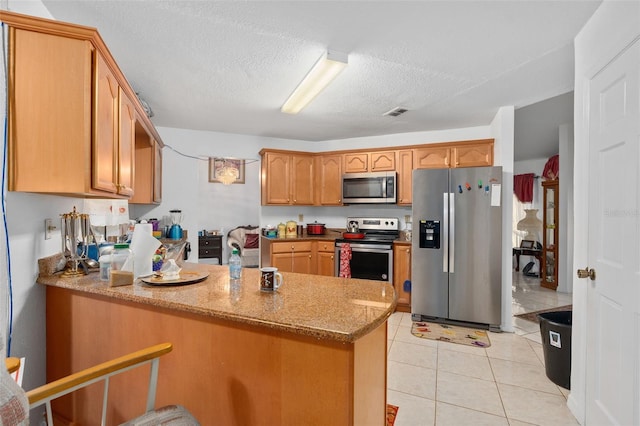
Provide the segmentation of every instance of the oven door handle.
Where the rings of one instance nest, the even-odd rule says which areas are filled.
[[[392,251],[392,247],[391,246],[379,247],[372,247],[371,245],[357,244],[351,244],[351,247],[352,251],[363,252],[377,252],[384,253]],[[342,246],[336,246],[339,250]]]

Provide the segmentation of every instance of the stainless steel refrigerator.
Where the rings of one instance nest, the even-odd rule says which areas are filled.
[[[479,167],[475,168],[413,170],[412,178],[413,196],[412,205],[413,225],[411,287],[411,311],[413,321],[428,320],[471,323],[492,328],[499,327],[501,322],[502,193],[502,167]]]

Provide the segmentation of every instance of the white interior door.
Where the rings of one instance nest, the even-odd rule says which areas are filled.
[[[586,385],[586,425],[640,425],[639,407],[640,403],[640,192],[640,41],[636,41],[594,76],[589,85],[589,195],[588,265],[596,271],[595,279],[580,282],[587,287],[588,313],[586,317],[587,324]]]

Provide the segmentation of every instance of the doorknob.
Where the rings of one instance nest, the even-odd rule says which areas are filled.
[[[584,269],[579,269],[577,270],[577,274],[578,278],[589,278],[594,281],[596,277],[596,273],[595,269],[589,269],[588,267]]]

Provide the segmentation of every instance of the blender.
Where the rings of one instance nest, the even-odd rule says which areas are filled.
[[[182,239],[182,230],[181,226],[182,218],[182,214],[181,210],[169,210],[170,215],[171,225],[169,232],[168,239]]]

